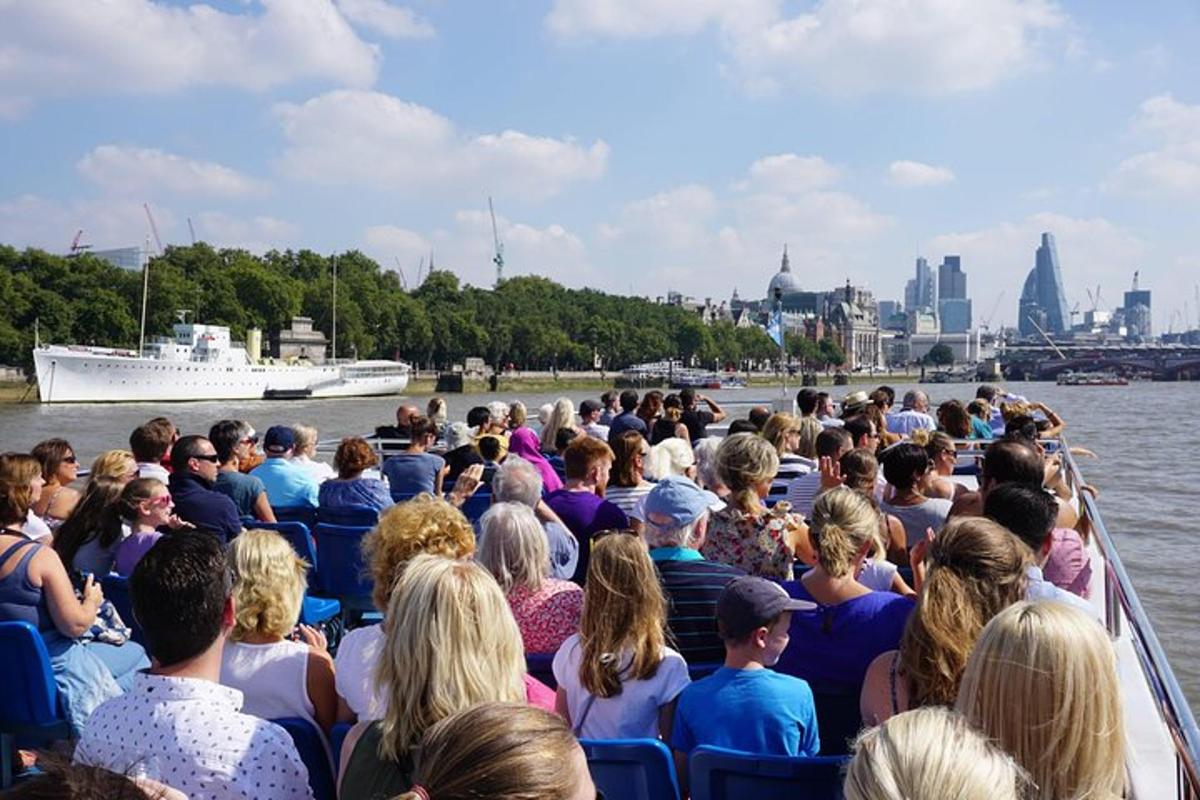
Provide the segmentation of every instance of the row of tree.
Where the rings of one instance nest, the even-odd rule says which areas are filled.
[[[237,341],[252,327],[271,332],[287,326],[294,315],[311,316],[315,327],[329,334],[332,328],[334,269],[337,273],[338,357],[397,358],[426,367],[442,368],[476,355],[497,366],[514,365],[522,369],[589,369],[598,364],[609,370],[640,362],[676,358],[710,367],[741,366],[776,359],[777,345],[757,326],[739,328],[728,322],[707,325],[685,308],[585,289],[568,289],[546,278],[522,276],[509,279],[493,290],[460,285],[454,273],[434,270],[415,291],[405,290],[397,276],[356,250],[328,257],[305,250],[255,254],[199,244],[170,248],[150,262],[146,336],[168,335],[178,310],[189,309],[197,321],[228,326]],[[70,257],[0,246],[0,300],[7,313],[0,317],[0,363],[30,367],[36,320],[42,341],[135,348],[138,340],[142,276],[86,254]],[[845,357],[833,339],[818,342],[789,336],[788,351],[810,369],[840,365]]]

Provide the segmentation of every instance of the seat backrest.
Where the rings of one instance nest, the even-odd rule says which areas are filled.
[[[335,775],[340,772],[341,762],[341,752],[346,737],[352,726],[350,723],[336,723],[333,727],[330,733],[330,742],[333,754],[333,760],[335,764]]]
[[[655,739],[621,739],[617,740],[580,740],[587,759],[590,773],[597,788],[607,797],[625,800],[676,800],[679,795],[672,754],[665,744]]]
[[[467,519],[474,524],[479,522],[484,513],[491,507],[492,501],[492,496],[490,492],[481,490],[474,494],[465,501],[461,509],[462,512]]]
[[[525,657],[527,673],[552,689],[557,689],[557,682],[553,673],[552,665],[555,653],[527,653]]]
[[[758,755],[709,746],[702,746],[692,751],[689,757],[688,774],[692,800],[740,800],[745,797],[754,800],[842,800],[843,766],[849,761],[847,757],[795,757]]]
[[[57,690],[44,641],[34,626],[24,621],[0,621],[0,653],[4,654],[4,688],[0,693],[0,729],[10,730],[16,727],[50,725],[60,720],[57,704]]]
[[[310,506],[272,506],[272,510],[278,522],[300,522],[308,526],[310,529],[316,525],[317,521],[317,509]]]
[[[839,687],[810,684],[812,688],[821,744],[820,756],[842,756],[849,753],[852,741],[856,738],[862,727],[860,700],[861,691],[859,687]]]
[[[325,593],[339,598],[371,595],[373,583],[365,571],[361,548],[362,538],[372,529],[367,526],[347,526],[319,523],[314,532],[318,558],[321,565],[322,588]]]
[[[310,722],[302,718],[291,717],[270,720],[281,727],[290,735],[308,772],[309,781],[315,800],[336,800],[335,779],[325,739],[319,729]]]
[[[100,578],[101,588],[106,599],[110,601],[116,609],[122,620],[132,631],[131,639],[140,644],[145,645],[144,633],[134,616],[128,578],[114,574],[110,574]]]
[[[373,526],[378,522],[379,512],[374,507],[363,505],[349,505],[336,507],[318,507],[317,512],[317,521],[331,524],[355,526]]]

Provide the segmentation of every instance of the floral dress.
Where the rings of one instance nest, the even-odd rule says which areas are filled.
[[[515,585],[508,592],[507,599],[523,639],[525,653],[555,653],[566,639],[579,631],[579,627],[584,593],[581,587],[570,581],[546,578],[536,593],[521,585]]]
[[[791,513],[789,502],[781,502],[757,515],[745,512],[728,505],[723,509],[712,514],[701,553],[706,559],[737,567],[752,575],[779,580],[792,580],[794,555],[788,540],[791,530],[804,528],[803,518],[798,514]]]

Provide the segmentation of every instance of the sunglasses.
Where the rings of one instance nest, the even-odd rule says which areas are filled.
[[[220,463],[219,455],[215,454],[198,454],[191,457],[198,460],[207,461],[213,463]]]
[[[252,435],[254,436],[249,436],[242,439],[240,443],[257,444],[260,438],[256,435]]]
[[[168,507],[172,504],[173,500],[172,496],[168,493],[150,499],[149,503],[151,507]]]
[[[61,460],[65,463],[72,464],[78,463],[78,457],[72,454],[72,455],[66,457]]]

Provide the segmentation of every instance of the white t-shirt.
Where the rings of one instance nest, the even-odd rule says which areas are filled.
[[[375,678],[375,669],[383,644],[382,626],[378,624],[350,630],[340,642],[335,660],[335,684],[337,691],[360,721],[382,719],[386,707],[385,695],[378,688],[378,683]]]
[[[565,691],[572,728],[577,727],[586,710],[586,717],[578,734],[580,738],[599,739],[632,738],[659,738],[658,720],[660,707],[672,701],[690,682],[686,661],[678,652],[670,648],[663,648],[663,658],[653,678],[623,681],[620,695],[609,698],[595,698],[588,707],[589,693],[581,685],[579,675],[583,652],[578,634],[574,634],[563,643],[553,659],[553,672],[560,689]],[[627,668],[632,654],[627,652],[622,655],[622,665]]]
[[[892,563],[884,560],[866,559],[862,571],[857,579],[861,584],[874,591],[892,591],[892,584],[894,577],[898,571],[898,567]]]

